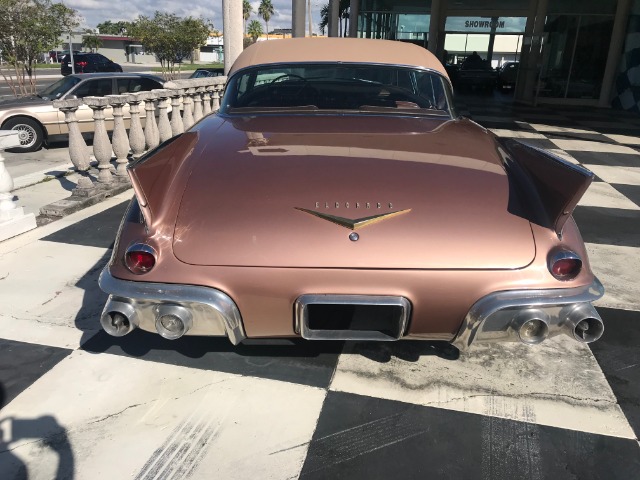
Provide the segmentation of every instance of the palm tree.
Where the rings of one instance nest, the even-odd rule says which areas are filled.
[[[243,0],[243,15],[244,23],[245,35],[247,32],[247,22],[249,19],[253,11],[252,7],[249,1],[247,0]]]
[[[348,32],[348,25],[350,5],[350,0],[339,0],[339,12],[338,19],[339,23],[338,34],[340,36],[346,37]],[[324,35],[326,29],[328,25],[329,9],[329,4],[327,3],[322,7],[320,12],[321,20],[319,25],[321,33]]]
[[[273,6],[271,0],[261,0],[258,10],[259,15],[265,20],[266,26],[267,39],[269,39],[268,24],[270,18],[274,15],[275,11]]]
[[[260,37],[263,33],[262,26],[260,22],[256,20],[252,20],[249,24],[248,29],[248,33],[251,37],[253,40],[253,42],[256,42],[258,37]]]

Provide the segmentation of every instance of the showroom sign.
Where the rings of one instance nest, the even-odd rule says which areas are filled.
[[[526,17],[501,17],[497,18],[485,17],[453,17],[449,16],[446,20],[445,27],[446,32],[451,33],[489,33],[493,30],[499,33],[523,33],[526,25]]]

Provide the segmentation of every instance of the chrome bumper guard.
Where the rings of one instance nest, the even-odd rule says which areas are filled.
[[[589,343],[598,339],[602,335],[604,328],[600,317],[591,303],[604,295],[604,288],[596,277],[591,285],[566,289],[524,290],[512,290],[493,293],[482,298],[473,305],[466,316],[456,337],[452,343],[460,350],[464,350],[476,343],[493,343],[519,341],[526,344],[537,344],[553,336],[564,333],[583,343]]]
[[[158,332],[166,338],[173,339],[184,335],[227,336],[235,346],[246,338],[239,309],[231,298],[221,291],[208,287],[174,284],[135,282],[114,278],[106,266],[99,277],[99,286],[109,297],[101,316],[101,323],[106,332],[115,336],[125,335],[137,327],[150,332]],[[184,328],[182,332],[177,335],[159,326],[163,318],[167,318],[167,325],[179,317]]]

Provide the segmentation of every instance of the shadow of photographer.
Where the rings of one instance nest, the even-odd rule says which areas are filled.
[[[41,462],[31,470],[38,470],[38,477],[60,480],[73,479],[75,465],[73,451],[65,428],[59,424],[54,416],[46,415],[35,418],[22,418],[14,416],[5,416],[1,414],[6,397],[4,387],[0,383],[0,479],[28,479],[30,467],[15,452],[27,441],[37,444],[28,448],[40,450],[47,449],[53,452],[59,458],[54,473],[52,465],[50,471],[44,471],[50,466]]]

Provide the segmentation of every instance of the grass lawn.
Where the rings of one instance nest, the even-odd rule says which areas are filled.
[[[191,71],[195,70],[199,68],[222,68],[225,66],[221,63],[209,64],[198,64],[184,63],[180,65],[180,71]],[[159,67],[154,67],[152,71],[156,72],[160,72],[163,70]],[[176,72],[178,69],[176,66]]]

